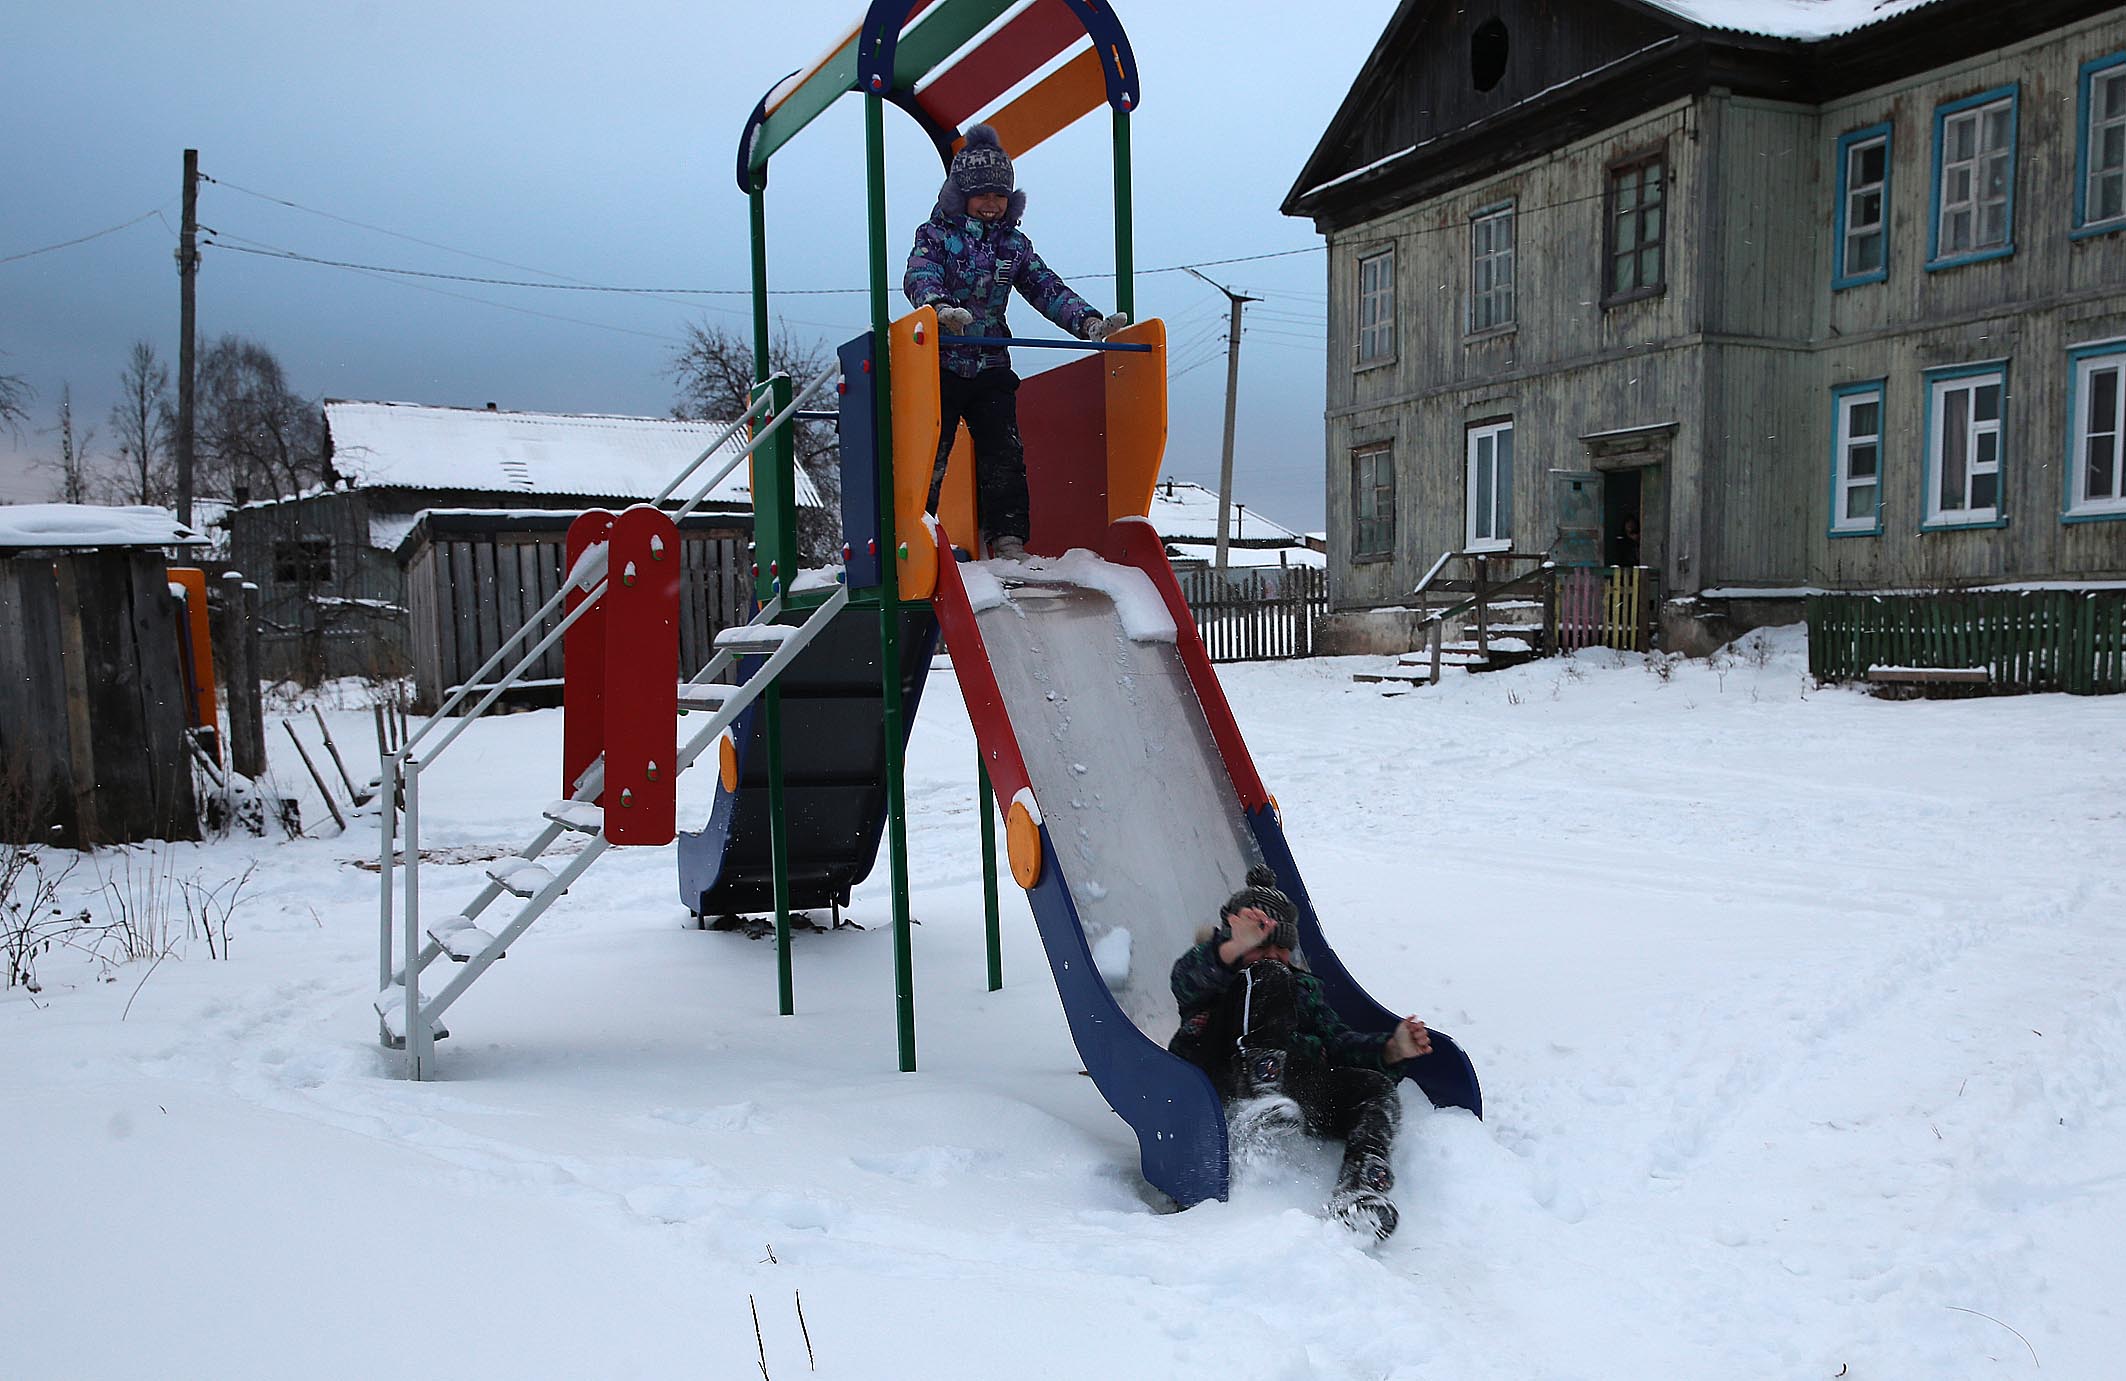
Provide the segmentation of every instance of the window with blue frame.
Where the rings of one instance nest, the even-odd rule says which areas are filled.
[[[2081,69],[2075,224],[2078,234],[2094,234],[2126,229],[2126,52],[2088,62]]]
[[[1928,269],[1933,270],[2012,255],[2018,88],[2010,85],[1944,105],[1935,112],[1934,188]]]
[[[1998,363],[1929,371],[1927,378],[1926,470],[1923,529],[2002,525],[2002,468],[2005,444],[2006,365]]]
[[[2066,503],[2063,516],[2069,521],[2126,518],[2126,339],[2071,350],[2068,407],[2070,424]]]
[[[1834,391],[1834,439],[1833,443],[1830,535],[1835,537],[1873,535],[1881,531],[1883,420],[1884,404],[1883,380],[1849,385]]]
[[[1848,133],[1839,139],[1837,179],[1838,195],[1833,287],[1839,289],[1885,280],[1888,275],[1888,214],[1892,126],[1886,123]]]

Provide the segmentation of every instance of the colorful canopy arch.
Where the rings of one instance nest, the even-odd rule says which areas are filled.
[[[1106,0],[873,0],[862,21],[814,64],[791,74],[765,95],[746,123],[737,151],[736,172],[742,192],[764,185],[770,158],[845,93],[872,94],[908,112],[948,162],[964,125],[984,115],[1016,159],[1102,104],[1125,116],[1142,100],[1135,60],[1125,32]],[[997,102],[1068,53],[1065,60],[1000,107]]]

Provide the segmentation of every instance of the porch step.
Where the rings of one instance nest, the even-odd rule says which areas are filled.
[[[467,962],[493,945],[495,937],[461,914],[452,916],[429,928],[428,937],[452,960],[460,963]],[[495,955],[497,959],[507,957],[505,952]]]
[[[372,1005],[379,1017],[386,1035],[388,1048],[403,1049],[406,1041],[405,998],[406,992],[403,984],[394,984],[376,995]],[[431,1020],[430,1025],[431,1038],[435,1040],[447,1039],[450,1033],[439,1020]]]
[[[690,682],[681,684],[678,693],[678,704],[681,714],[693,709],[712,710],[721,708],[723,704],[739,691],[740,687],[721,683],[699,683]]]
[[[1432,684],[1428,668],[1412,667],[1404,667],[1389,671],[1353,673],[1352,680],[1356,683],[1413,688]]]
[[[785,642],[799,631],[798,627],[790,625],[764,624],[735,626],[722,630],[715,636],[714,643],[719,650],[727,650],[739,655],[771,655],[780,650]]]
[[[538,863],[521,857],[514,857],[500,861],[486,870],[487,876],[509,893],[520,899],[528,899],[556,880],[554,874]]]
[[[1468,651],[1454,650],[1455,644],[1443,645],[1440,661],[1442,666],[1476,666],[1485,664],[1487,659],[1473,650],[1473,644]],[[1429,668],[1430,652],[1417,652],[1402,655],[1397,664],[1405,668]]]
[[[542,813],[545,818],[573,832],[596,835],[603,829],[602,808],[589,802],[573,801],[556,801],[547,806]]]

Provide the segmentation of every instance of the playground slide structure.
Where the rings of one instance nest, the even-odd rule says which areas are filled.
[[[432,1075],[444,1014],[612,846],[670,844],[676,835],[674,779],[714,748],[721,782],[708,824],[679,849],[682,895],[696,916],[775,908],[780,1012],[794,1013],[789,916],[794,907],[840,904],[883,848],[889,861],[900,1068],[916,1068],[903,765],[908,729],[941,631],[981,746],[984,821],[993,784],[1003,802],[1011,874],[1026,891],[1076,1044],[1096,1087],[1136,1132],[1146,1180],[1185,1205],[1228,1192],[1224,1114],[1205,1074],[1163,1048],[1175,1024],[1167,970],[1256,860],[1269,864],[1298,905],[1302,954],[1345,1023],[1385,1033],[1396,1020],[1355,982],[1330,945],[1146,513],[1167,439],[1165,329],[1151,318],[1097,342],[961,338],[970,344],[1087,352],[1025,380],[1018,394],[1033,518],[1025,566],[962,564],[981,543],[966,439],[952,449],[935,517],[924,506],[940,437],[940,329],[931,307],[890,318],[883,120],[888,105],[910,114],[948,162],[961,124],[982,111],[1016,158],[1103,105],[1113,114],[1117,310],[1134,315],[1128,130],[1140,97],[1134,54],[1107,0],[871,0],[857,29],[811,68],[783,80],[756,107],[739,142],[737,178],[751,205],[757,388],[750,408],[648,505],[582,515],[570,529],[563,586],[387,761],[379,824],[378,1036],[415,1080]],[[849,92],[864,99],[872,329],[841,346],[837,367],[803,384],[770,373],[765,220],[768,160]],[[558,640],[567,672],[561,792],[523,847],[493,863],[475,895],[424,906],[419,806],[422,774]],[[717,635],[717,654],[684,682],[678,676],[679,522],[741,461],[750,460],[755,512],[754,619]],[[793,431],[806,406],[837,381],[844,542],[840,572],[826,585],[797,573]],[[1470,1061],[1438,1031],[1431,1054],[1404,1067],[1432,1103],[1482,1112]],[[743,429],[751,441],[719,471],[696,473]],[[991,887],[991,988],[1001,984]],[[567,835],[587,837],[571,855],[554,848]]]

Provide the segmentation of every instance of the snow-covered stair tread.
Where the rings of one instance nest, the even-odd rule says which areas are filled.
[[[604,824],[602,808],[590,802],[576,801],[556,801],[547,806],[543,812],[545,818],[575,832],[590,834],[600,833]]]
[[[678,691],[678,705],[681,710],[719,708],[741,688],[721,683],[688,683],[681,684]]]
[[[717,648],[744,654],[771,654],[780,650],[786,640],[798,633],[798,627],[790,625],[763,624],[735,626],[721,630],[714,638]]]
[[[401,984],[394,984],[377,994],[372,1004],[395,1048],[403,1047],[406,1037],[405,1002],[405,987]],[[437,1040],[446,1039],[449,1033],[439,1020],[430,1020],[431,1038]]]
[[[487,876],[512,895],[527,900],[556,879],[553,873],[533,860],[516,856],[496,862],[486,870]]]
[[[453,961],[465,963],[494,944],[495,937],[461,914],[451,916],[429,928],[429,937]],[[507,957],[498,953],[497,958]]]

